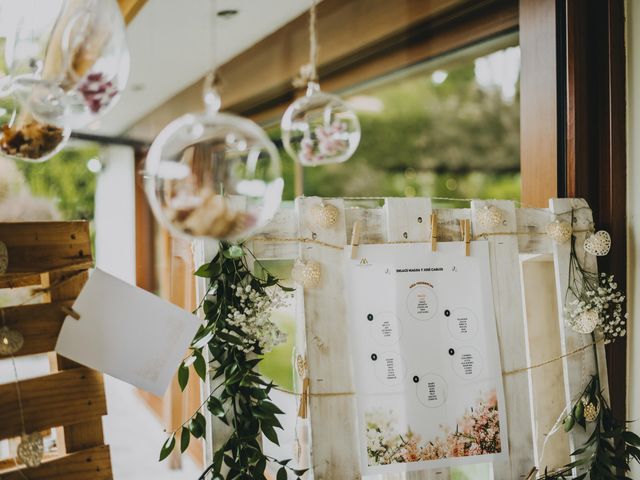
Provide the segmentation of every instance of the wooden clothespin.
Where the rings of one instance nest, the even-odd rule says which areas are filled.
[[[430,218],[431,222],[431,247],[433,253],[437,250],[437,215],[436,213],[432,213]]]
[[[361,229],[360,221],[355,221],[352,231],[351,242],[351,254],[350,258],[355,259],[357,255],[357,247],[359,246],[360,238],[360,227]]]
[[[65,306],[60,306],[60,310],[68,316],[72,317],[76,320],[80,320],[81,316],[78,312],[76,312],[73,308]]]
[[[464,241],[465,245],[465,256],[470,256],[471,231],[471,224],[469,219],[465,219],[460,221],[460,227],[462,240]]]

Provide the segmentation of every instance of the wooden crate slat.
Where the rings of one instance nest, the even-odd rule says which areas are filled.
[[[591,337],[576,332],[566,324],[564,312],[566,307],[565,300],[568,294],[569,279],[570,243],[560,244],[554,243],[553,252],[557,289],[557,303],[560,314],[558,318],[561,347],[561,351],[563,355],[585,346],[591,341]],[[572,223],[575,239],[575,253],[585,270],[597,273],[597,265],[596,256],[585,254],[583,243],[587,235],[585,230],[589,230],[593,225],[592,213],[588,206],[587,202],[581,199],[550,199],[550,210],[557,219]],[[589,378],[596,371],[595,360],[592,353],[590,348],[581,353],[562,358],[565,395],[565,404],[569,404],[577,399]],[[593,430],[593,424],[587,423],[587,429],[574,428],[569,434],[571,452],[585,443]],[[605,370],[600,370],[602,386],[605,390],[604,394],[608,396],[608,383]],[[606,365],[604,358],[604,347],[601,343],[597,348],[600,365]],[[584,467],[579,467],[575,472],[579,474],[585,471]],[[569,295],[569,302],[574,298]]]
[[[354,392],[354,386],[349,349],[349,328],[345,320],[346,309],[343,295],[342,250],[309,243],[300,245],[300,255],[304,260],[319,262],[322,270],[322,288],[304,290],[305,341],[310,381],[311,393],[342,392]],[[354,421],[355,399],[354,395],[328,396],[312,396],[309,401],[310,408],[312,461],[315,480],[326,480],[342,478],[353,480],[361,478],[358,458],[354,448],[357,443],[357,429]],[[309,211],[315,205],[319,205],[322,199],[314,197],[296,199],[299,237],[312,238],[314,233],[317,240],[337,245],[346,245],[344,203],[342,199],[330,199],[331,203],[339,209],[340,220],[332,228],[322,229],[311,225]],[[305,352],[303,345],[298,351]]]
[[[24,336],[24,344],[22,348],[15,356],[21,356],[45,353],[53,351],[66,314],[62,312],[61,307],[71,307],[74,302],[70,300],[51,304],[47,303],[4,308],[7,326],[11,329],[19,331]],[[0,359],[8,358],[0,355]]]
[[[493,235],[488,237],[495,312],[497,331],[500,344],[501,363],[503,371],[510,371],[525,367],[528,361],[526,353],[526,339],[519,258],[518,236],[508,234],[517,229],[515,202],[502,200],[472,201],[472,221],[475,235],[490,231],[494,233],[506,233],[506,235]],[[533,452],[533,435],[531,417],[531,402],[528,378],[525,374],[503,376],[508,426],[509,462],[494,462],[494,478],[514,479],[525,478],[535,463]],[[477,211],[486,206],[491,206],[500,210],[505,218],[503,223],[489,230],[477,221]]]
[[[87,268],[82,266],[75,268],[80,264],[85,264],[91,261],[91,242],[88,222],[26,222],[22,223],[0,223],[0,240],[6,244],[8,250],[9,262],[7,274],[41,272],[59,268],[76,269]]]
[[[22,398],[26,428],[28,432],[45,430],[53,427],[69,425],[88,420],[99,418],[107,413],[106,402],[102,374],[84,367],[19,382]],[[22,433],[22,427],[18,410],[17,392],[14,383],[0,385],[0,439],[15,437]]]
[[[37,468],[14,468],[1,474],[2,480],[24,480],[25,476],[30,480],[109,480],[113,479],[109,446],[104,445],[61,456],[51,460],[45,461]]]

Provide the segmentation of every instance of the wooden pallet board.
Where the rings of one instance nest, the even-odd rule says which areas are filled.
[[[0,277],[0,289],[33,286],[41,289],[33,304],[4,308],[6,324],[24,335],[24,346],[15,356],[22,356],[49,353],[51,374],[19,382],[23,405],[26,432],[56,429],[58,451],[65,455],[44,462],[41,467],[26,470],[24,474],[15,469],[0,469],[0,477],[4,479],[41,479],[78,480],[93,479],[104,480],[112,478],[109,449],[104,443],[102,418],[107,412],[103,378],[101,374],[53,353],[65,315],[61,308],[71,306],[79,294],[88,278],[87,269],[92,267],[90,232],[88,222],[37,222],[33,223],[0,223],[0,238],[7,246],[9,257],[9,271]],[[15,383],[0,385],[0,440],[15,437],[22,433]]]
[[[25,423],[27,431],[42,431],[53,427],[73,424],[103,416],[107,413],[102,374],[87,368],[76,369],[60,372],[19,382],[24,408]],[[22,431],[20,416],[16,414],[18,402],[15,383],[0,385],[0,439],[19,436]]]
[[[109,480],[113,478],[111,466],[110,448],[104,445],[82,451],[65,455],[43,462],[39,467],[27,469],[23,467],[13,468],[1,473],[3,480],[24,480],[23,472],[31,480]]]
[[[62,309],[64,307],[70,307],[74,303],[70,300],[60,302],[29,305],[5,308],[6,325],[11,329],[18,329],[24,338],[24,346],[15,356],[21,356],[39,354],[53,351],[63,322],[66,316]]]

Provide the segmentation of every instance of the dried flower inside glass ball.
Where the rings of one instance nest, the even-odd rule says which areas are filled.
[[[565,221],[556,220],[547,225],[546,229],[547,233],[551,239],[555,242],[559,244],[565,243],[571,238],[573,230],[571,224]]]
[[[599,230],[584,240],[584,249],[589,253],[596,256],[604,256],[608,254],[610,250],[611,246],[611,238],[608,232],[603,230]]]
[[[494,206],[489,206],[485,205],[476,211],[476,219],[479,225],[484,228],[488,229],[492,229],[500,225],[504,222],[504,216],[501,210]]]
[[[323,202],[312,207],[309,212],[311,222],[315,225],[324,228],[329,228],[336,224],[339,216],[339,209],[333,205]]]
[[[21,441],[17,449],[17,459],[29,468],[33,468],[37,467],[41,464],[44,453],[44,446],[42,437],[39,432],[35,432],[29,435],[23,434]]]
[[[317,262],[311,261],[307,261],[300,259],[296,259],[292,271],[292,277],[295,282],[305,288],[317,288],[321,283],[321,265]]]
[[[18,331],[12,330],[5,326],[0,327],[0,355],[12,355],[20,351],[24,344],[24,338],[22,334]]]

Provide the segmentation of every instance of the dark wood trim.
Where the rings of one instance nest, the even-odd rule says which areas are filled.
[[[155,266],[156,261],[155,250],[155,221],[147,200],[144,190],[142,175],[138,174],[143,170],[146,157],[146,150],[135,150],[135,168],[136,172],[135,193],[135,239],[136,261],[136,285],[139,287],[151,292],[155,292],[158,284]]]
[[[556,31],[557,27],[556,0],[519,0],[521,63],[520,92],[521,167],[522,189],[521,197],[524,204],[547,208],[549,199],[558,196],[557,186],[558,170],[558,107],[557,96],[558,82],[556,56]]]
[[[324,91],[337,91],[504,33],[518,31],[518,0],[399,0],[392,2],[385,0],[324,0],[318,7],[318,24],[320,43],[319,73]],[[221,67],[223,108],[261,121],[279,116],[297,94],[290,83],[300,66],[308,62],[308,17],[305,13],[250,48]],[[151,139],[171,120],[187,111],[201,109],[201,79],[162,105],[138,123],[129,133],[141,138]]]
[[[609,230],[613,241],[613,247],[609,255],[600,259],[599,265],[601,270],[615,275],[621,289],[625,290],[627,257],[626,246],[626,67],[624,0],[567,0],[567,113],[567,196],[586,198],[593,209],[596,228]],[[622,339],[607,347],[607,357],[612,408],[620,419],[624,419],[626,412],[626,339]]]

